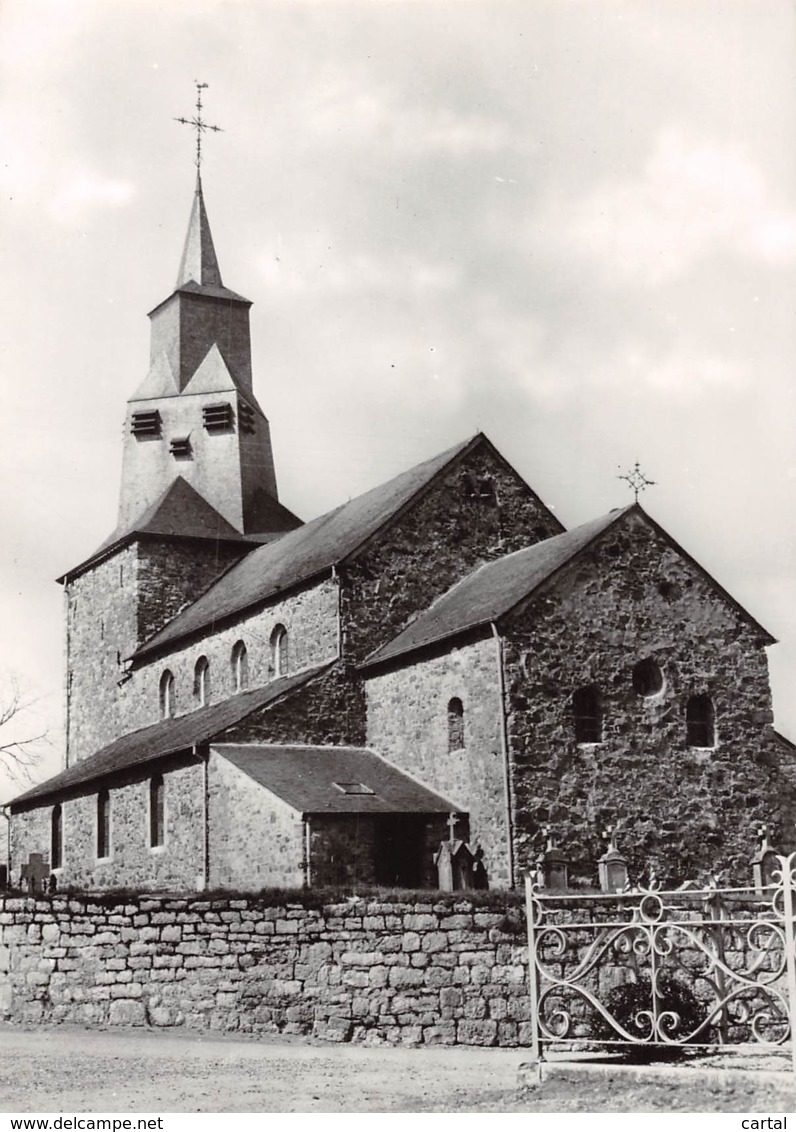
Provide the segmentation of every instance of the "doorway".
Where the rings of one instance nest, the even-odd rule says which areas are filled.
[[[391,887],[418,888],[424,886],[423,867],[423,855],[425,817],[413,814],[380,815],[376,822],[374,853],[376,880],[377,884]]]

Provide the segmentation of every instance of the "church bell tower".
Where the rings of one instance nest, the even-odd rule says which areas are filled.
[[[150,312],[151,330],[150,366],[146,378],[130,399],[125,424],[122,481],[118,530],[128,529],[181,477],[240,534],[281,533],[298,525],[298,520],[279,504],[268,421],[253,394],[249,317],[250,301],[223,285],[206,210],[201,179],[201,136],[209,127],[201,117],[203,84],[198,84],[197,115],[192,120],[179,119],[197,130],[197,178],[188,229],[174,292]]]
[[[113,533],[86,559],[61,577],[66,597],[66,766],[86,757],[115,738],[151,721],[127,664],[139,646],[260,543],[302,525],[299,519],[279,503],[268,422],[253,393],[249,317],[250,302],[224,285],[212,239],[201,182],[201,133],[208,127],[201,118],[201,87],[198,83],[197,116],[189,123],[197,128],[197,177],[187,234],[174,291],[151,312],[150,372],[127,404],[119,519]]]

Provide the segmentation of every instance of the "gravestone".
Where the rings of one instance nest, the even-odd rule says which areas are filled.
[[[566,854],[558,847],[554,843],[551,827],[545,826],[542,831],[546,839],[546,847],[539,855],[537,859],[537,875],[538,881],[542,888],[554,891],[562,891],[568,888],[568,859]]]
[[[474,875],[476,858],[469,846],[463,840],[443,841],[434,857],[438,873],[438,888],[442,891],[457,891],[476,887]]]
[[[616,834],[613,827],[609,827],[603,835],[608,842],[608,848],[598,862],[599,883],[602,891],[608,893],[614,893],[624,891],[629,882],[629,878],[626,858],[618,849],[616,843]]]
[[[764,825],[758,829],[758,836],[760,840],[758,851],[752,859],[753,881],[756,894],[762,895],[765,889],[776,886],[777,879],[773,874],[780,869],[777,854],[769,844],[767,837],[768,828]]]
[[[50,873],[49,861],[40,853],[32,852],[27,863],[22,864],[20,876],[20,887],[27,890],[30,894],[34,894],[46,891]]]

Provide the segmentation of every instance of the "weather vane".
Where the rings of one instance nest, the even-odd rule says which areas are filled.
[[[639,494],[649,486],[654,486],[656,482],[649,479],[641,472],[639,463],[637,460],[632,471],[621,475],[617,477],[627,482],[634,492],[635,502],[638,502]]]
[[[202,135],[205,130],[210,130],[214,132],[223,132],[222,128],[205,122],[202,118],[202,90],[207,89],[208,84],[194,80],[197,89],[196,114],[193,118],[180,117],[173,119],[182,124],[192,126],[196,131],[196,156],[195,163],[198,171],[201,172],[201,157]]]

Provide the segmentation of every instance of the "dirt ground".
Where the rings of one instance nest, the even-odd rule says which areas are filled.
[[[187,1033],[123,1030],[89,1031],[71,1027],[29,1028],[0,1025],[0,1110],[4,1112],[45,1113],[294,1112],[301,1113],[404,1112],[644,1112],[655,1111],[778,1112],[794,1110],[794,1092],[762,1083],[742,1082],[729,1087],[706,1086],[704,1082],[643,1084],[614,1080],[550,1080],[519,1097],[516,1072],[527,1051],[433,1047],[415,1049],[322,1045],[302,1039],[262,1038],[249,1040]]]

